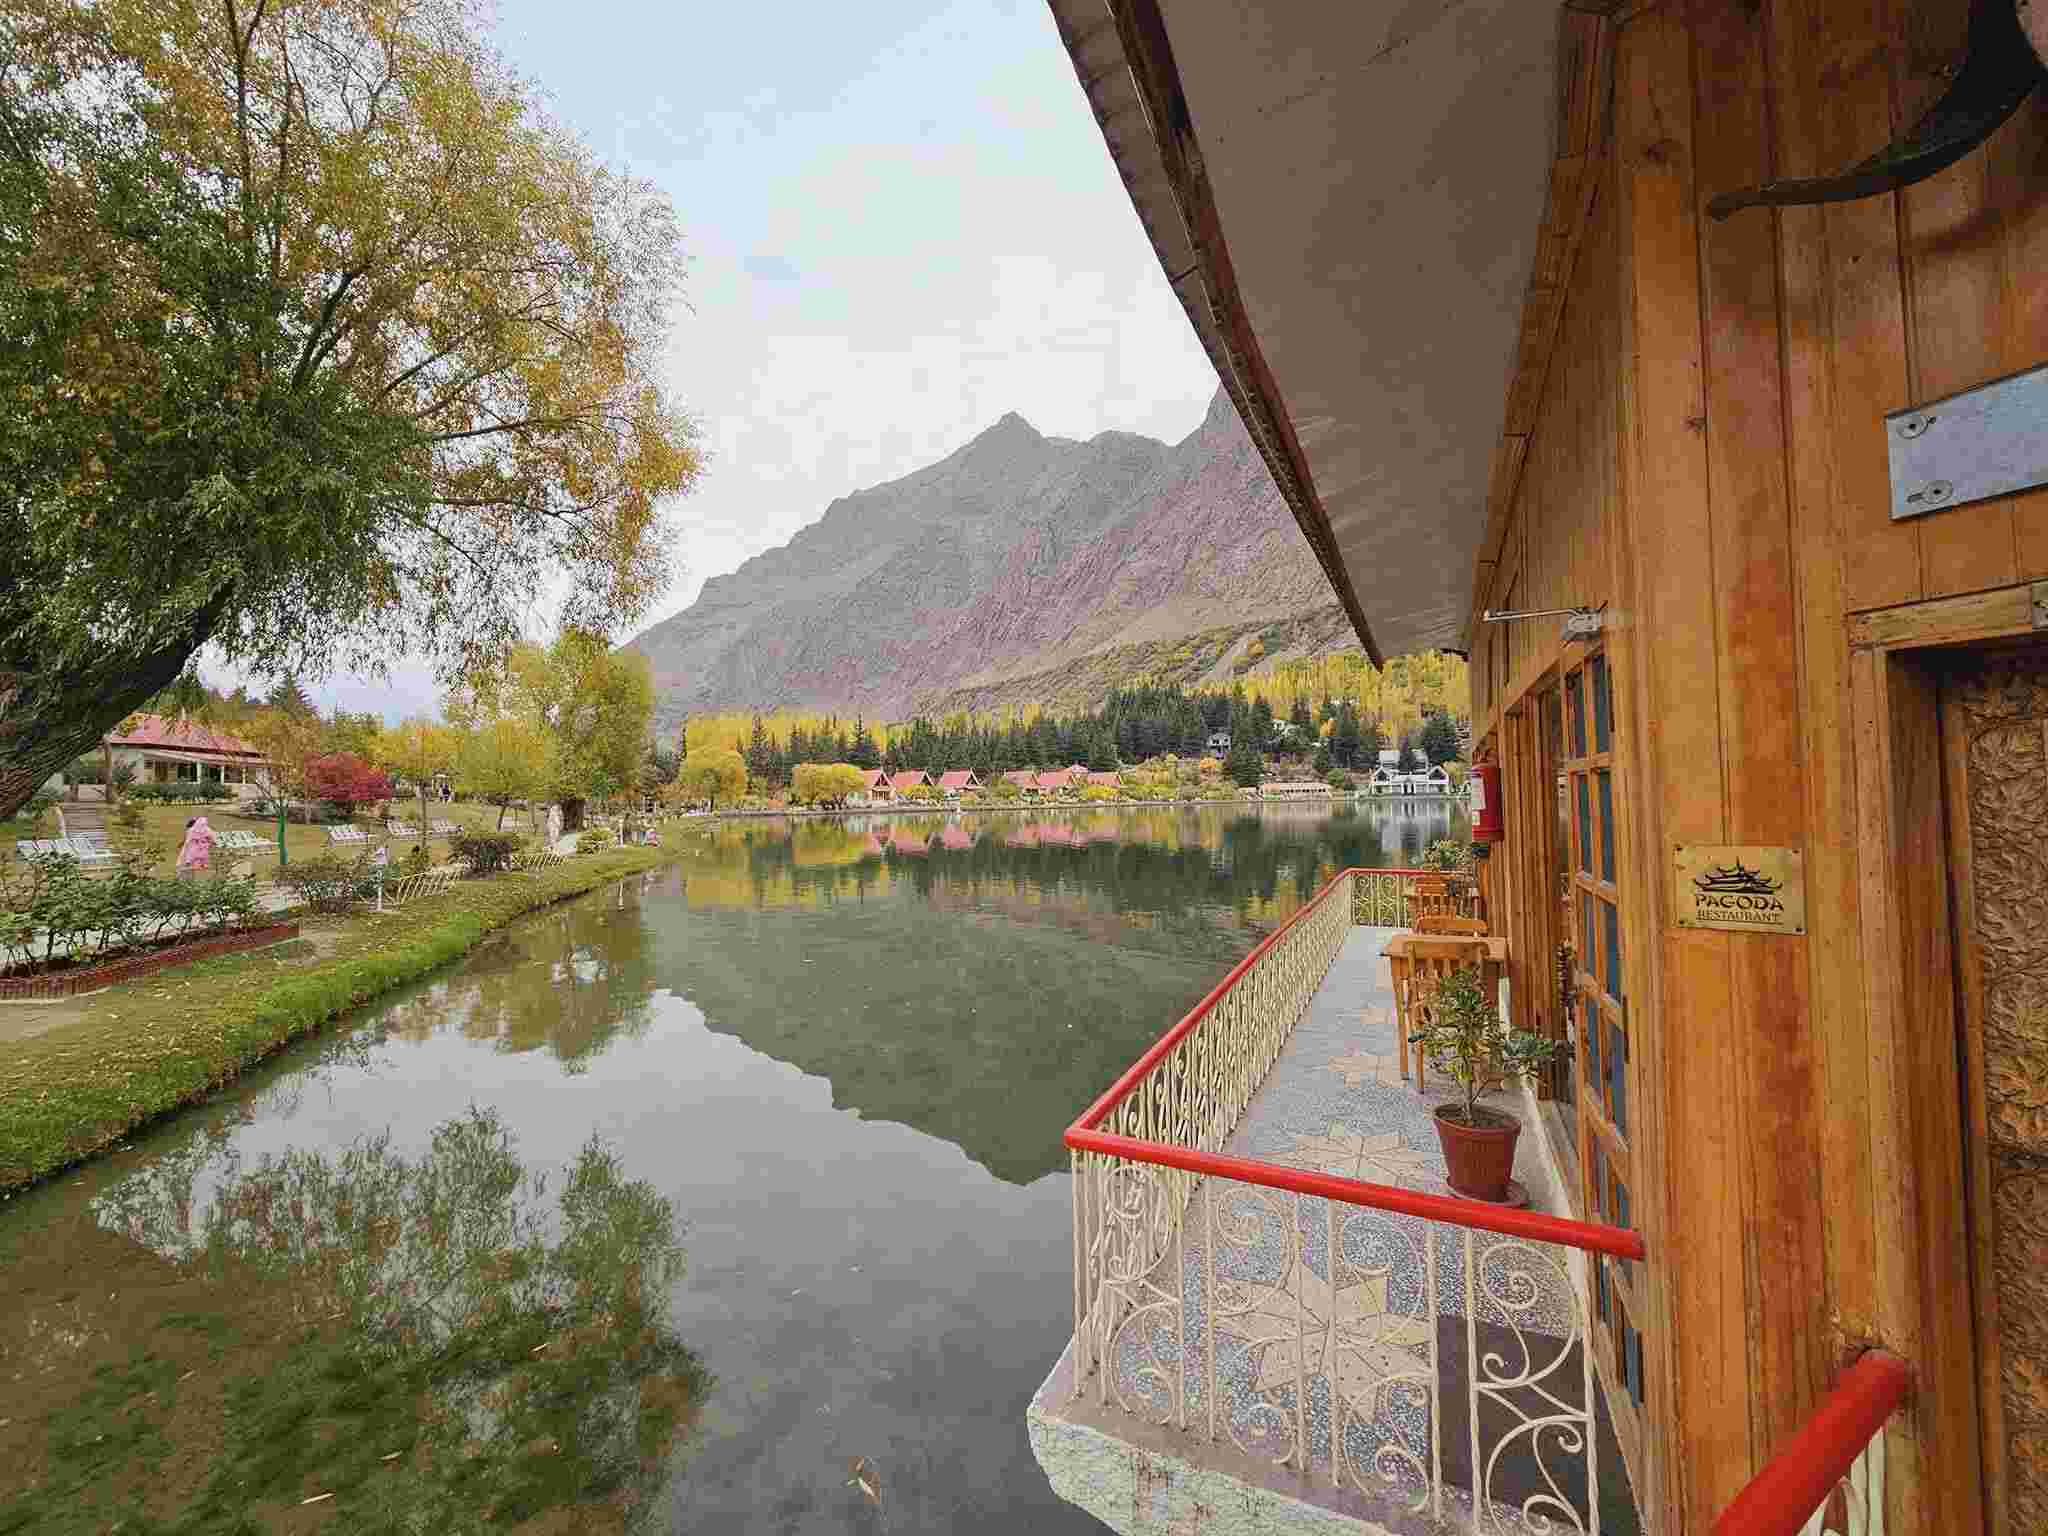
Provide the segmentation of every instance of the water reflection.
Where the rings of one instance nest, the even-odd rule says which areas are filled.
[[[249,1510],[333,1501],[349,1529],[481,1531],[573,1509],[573,1528],[627,1528],[670,1472],[671,1447],[710,1382],[668,1318],[668,1293],[684,1272],[671,1202],[593,1137],[571,1163],[551,1199],[547,1173],[523,1165],[513,1136],[493,1111],[475,1110],[437,1126],[420,1156],[402,1156],[383,1133],[331,1154],[298,1147],[245,1168],[230,1137],[195,1136],[90,1202],[101,1239],[128,1246],[129,1279],[144,1250],[159,1261],[120,1337],[28,1326],[7,1353],[39,1389],[23,1407],[48,1406],[41,1448],[49,1476],[0,1512],[0,1530],[52,1520],[95,1529],[142,1504],[176,1530],[245,1529]],[[208,1446],[208,1453],[176,1457],[167,1477],[120,1456],[141,1435]],[[163,1369],[165,1339],[193,1333],[234,1347],[176,1376]],[[79,1409],[123,1425],[113,1443],[78,1433]],[[51,1292],[30,1286],[30,1315]]]
[[[0,1274],[20,1300],[0,1313],[0,1531],[286,1529],[323,1519],[330,1530],[762,1530],[1100,1531],[1052,1495],[1024,1440],[1024,1407],[1071,1329],[1071,1219],[1062,1128],[1263,933],[1343,865],[1403,863],[1463,823],[1443,803],[1345,812],[1303,807],[740,821],[702,829],[678,863],[521,923],[347,1029],[301,1043],[203,1107],[137,1138],[137,1150],[14,1200],[0,1218]],[[856,1455],[880,1468],[880,1507],[844,1482]],[[676,1219],[688,1221],[691,1265],[682,1272]]]

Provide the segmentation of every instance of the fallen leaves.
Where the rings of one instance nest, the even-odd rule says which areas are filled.
[[[850,1464],[850,1474],[845,1486],[855,1487],[876,1506],[880,1505],[879,1482],[879,1472],[867,1458],[863,1456],[854,1458]]]

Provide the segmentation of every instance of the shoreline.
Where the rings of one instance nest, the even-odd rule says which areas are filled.
[[[953,804],[883,804],[839,809],[793,807],[782,809],[754,809],[671,815],[661,825],[685,826],[715,821],[769,818],[809,818],[920,814],[943,815],[1059,811],[1107,811],[1150,808],[1195,809],[1210,807],[1247,808],[1284,805],[1335,806],[1386,803],[1464,803],[1465,795],[1457,792],[1446,794],[1290,796],[1257,799],[1125,800],[1096,802],[1054,801],[968,806]]]
[[[500,875],[455,885],[447,893],[401,909],[411,918],[399,932],[359,921],[345,931],[338,954],[278,976],[252,991],[233,976],[190,975],[176,980],[221,995],[181,999],[152,1008],[160,994],[115,987],[93,993],[94,1015],[0,1049],[0,1201],[10,1198],[109,1150],[152,1123],[205,1100],[283,1048],[348,1016],[357,1009],[462,957],[486,935],[539,911],[674,861],[675,849],[608,850],[535,874]],[[160,983],[176,975],[168,970],[146,979]]]

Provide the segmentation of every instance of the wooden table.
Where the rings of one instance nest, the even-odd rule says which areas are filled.
[[[1415,1085],[1422,1086],[1422,1048],[1409,1046],[1409,1031],[1408,984],[1411,978],[1411,965],[1417,946],[1467,946],[1474,958],[1481,961],[1481,980],[1499,1011],[1500,988],[1509,954],[1508,939],[1503,935],[1441,935],[1408,931],[1392,936],[1381,951],[1388,960],[1396,1005],[1397,1054],[1404,1080],[1409,1077],[1411,1049],[1413,1053]]]

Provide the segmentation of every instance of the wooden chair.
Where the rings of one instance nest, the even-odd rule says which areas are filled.
[[[1456,900],[1451,891],[1448,878],[1440,876],[1417,876],[1411,883],[1408,893],[1408,915],[1411,927],[1417,925],[1422,917],[1431,916],[1458,915]]]
[[[1440,980],[1467,966],[1485,967],[1488,949],[1484,937],[1444,936],[1417,940],[1407,945],[1406,963],[1394,977],[1397,1028],[1399,1033],[1397,1048],[1403,1079],[1408,1079],[1411,1058],[1416,1089],[1423,1088],[1424,1049],[1410,1040],[1411,1033],[1424,1022]]]
[[[1488,931],[1486,923],[1480,918],[1455,915],[1430,913],[1418,917],[1414,925],[1414,931],[1421,934],[1445,936],[1485,936]]]

